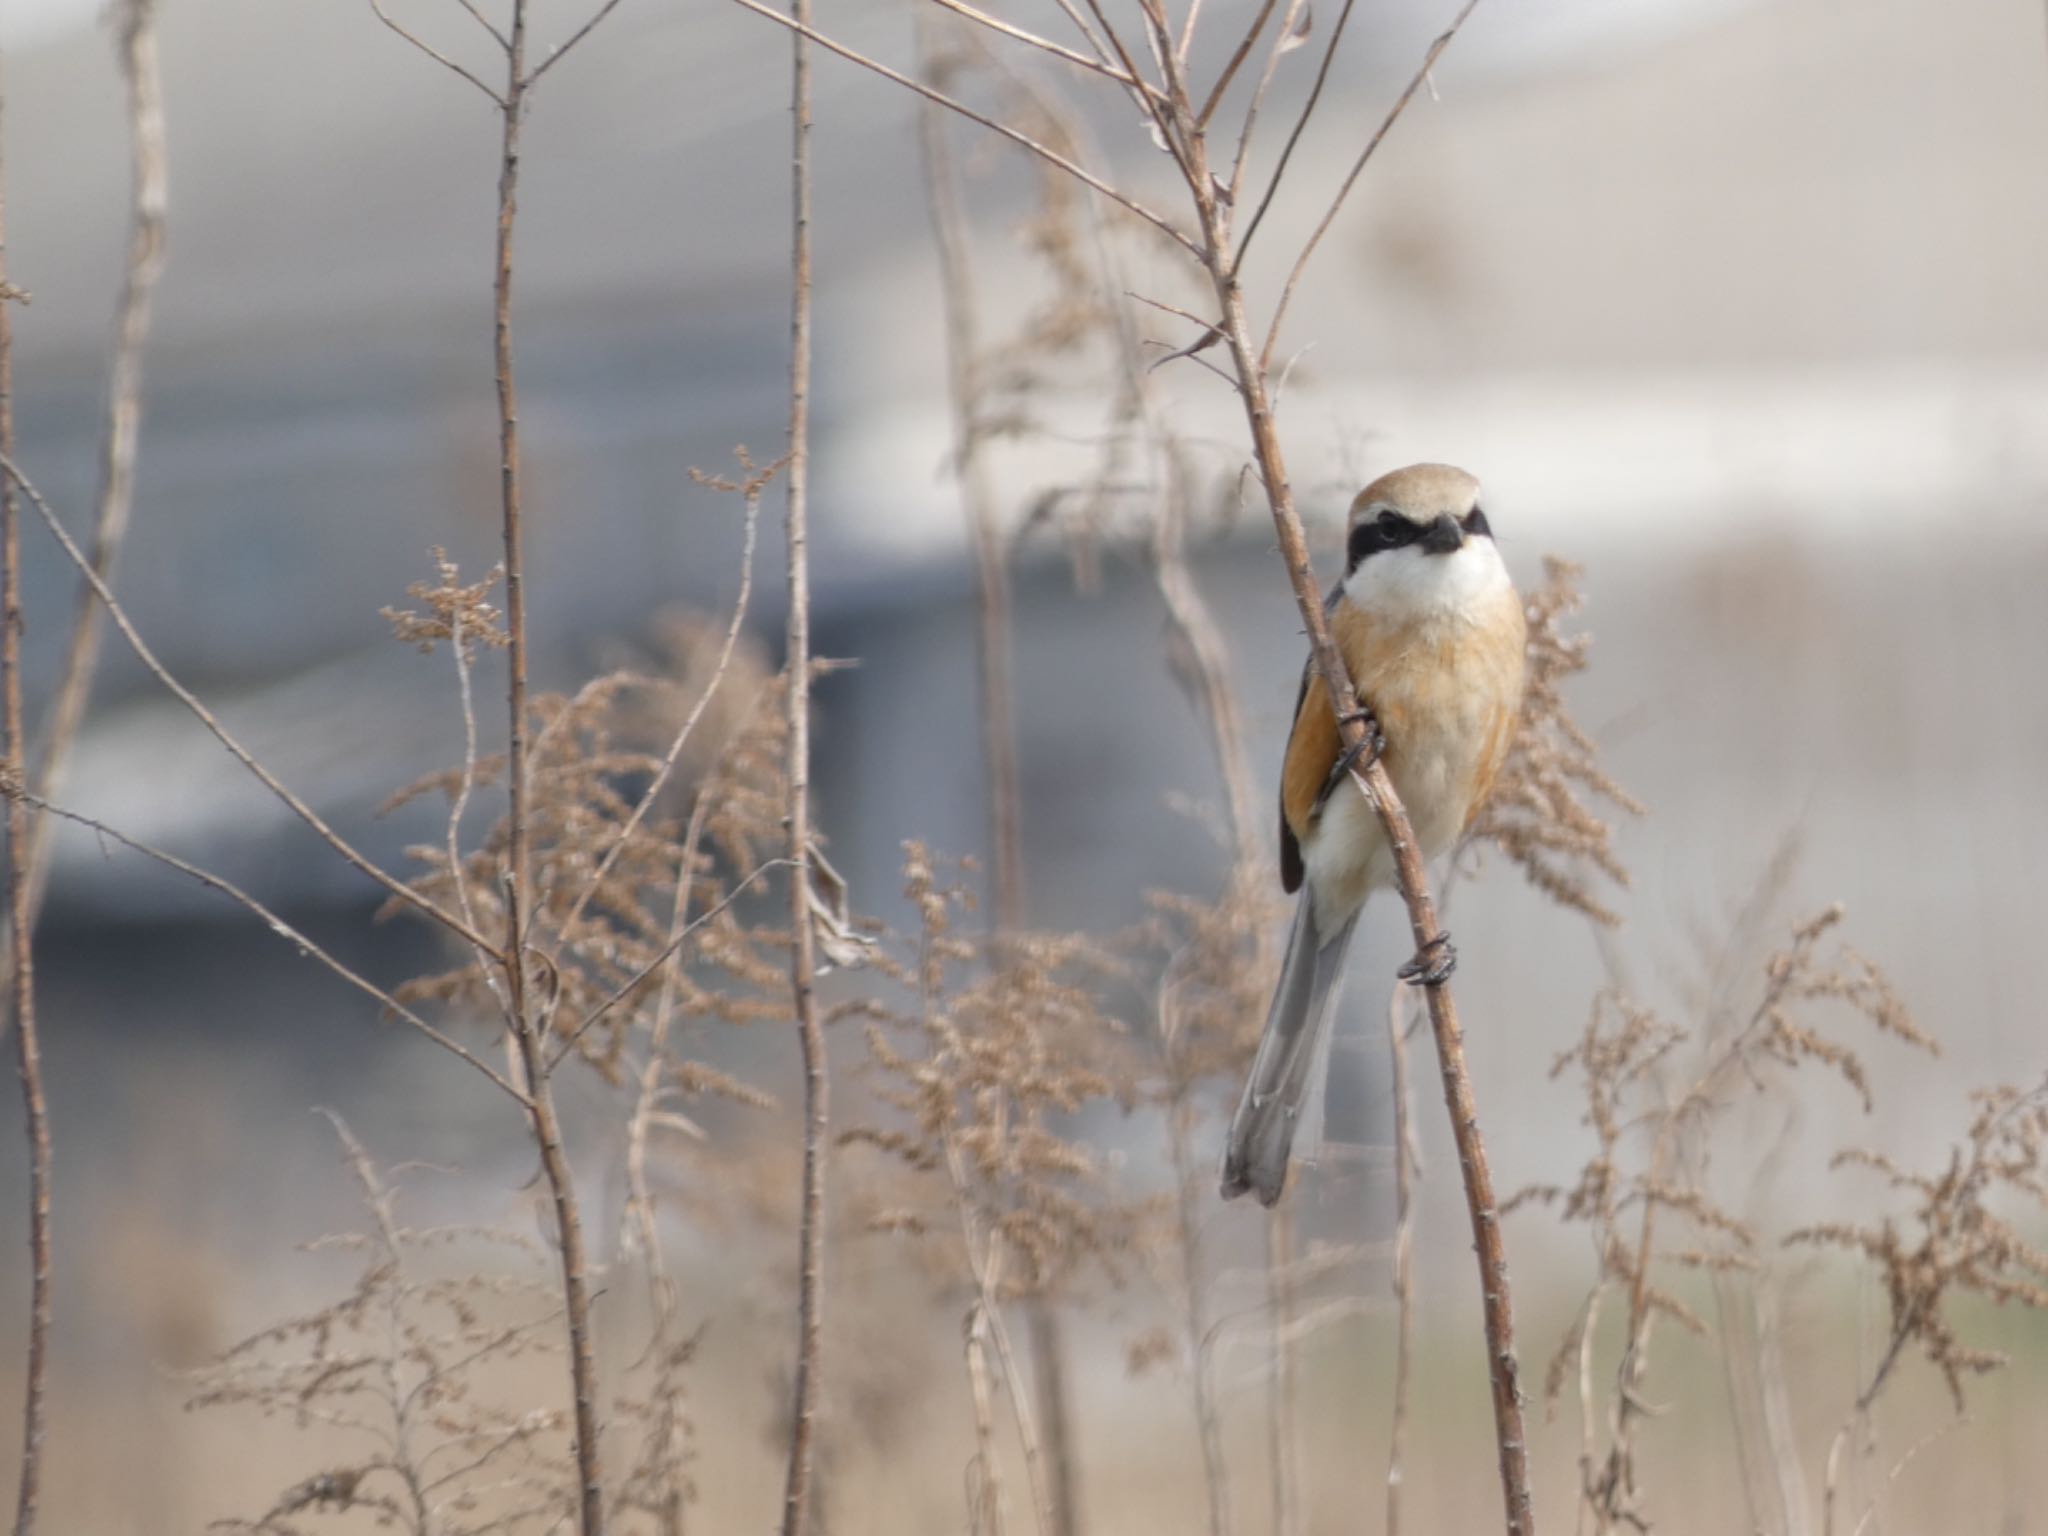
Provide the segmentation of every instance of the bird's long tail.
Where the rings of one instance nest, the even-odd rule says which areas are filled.
[[[1284,1189],[1291,1150],[1321,1054],[1326,1047],[1342,964],[1357,918],[1356,911],[1332,933],[1320,932],[1311,892],[1305,889],[1298,903],[1284,965],[1241,1102],[1231,1122],[1221,1176],[1221,1191],[1226,1200],[1253,1189],[1264,1206],[1273,1206]]]

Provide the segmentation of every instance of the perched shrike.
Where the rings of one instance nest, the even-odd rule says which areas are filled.
[[[1330,630],[1367,713],[1365,750],[1380,755],[1427,859],[1450,849],[1485,798],[1510,746],[1522,695],[1526,630],[1523,608],[1491,536],[1476,479],[1453,466],[1421,464],[1390,472],[1359,493],[1349,512],[1346,577],[1325,603]],[[1349,773],[1357,752],[1343,749],[1329,693],[1311,658],[1304,672],[1282,773],[1280,842],[1282,886],[1300,893],[1285,961],[1244,1094],[1230,1127],[1220,1184],[1225,1199],[1251,1189],[1270,1207],[1283,1191],[1295,1132],[1327,1036],[1345,951],[1368,893],[1394,884],[1394,862],[1379,820]],[[1437,986],[1456,963],[1446,938],[1399,969],[1401,978]]]

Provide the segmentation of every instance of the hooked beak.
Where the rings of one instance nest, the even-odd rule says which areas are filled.
[[[1423,550],[1431,554],[1445,554],[1454,552],[1461,548],[1465,541],[1465,533],[1459,521],[1449,513],[1439,516],[1422,537],[1420,544]]]

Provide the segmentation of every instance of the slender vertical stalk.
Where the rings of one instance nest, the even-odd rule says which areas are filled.
[[[1406,989],[1398,989],[1387,1010],[1394,1117],[1396,1223],[1392,1259],[1392,1282],[1397,1308],[1396,1355],[1387,1466],[1385,1536],[1400,1536],[1402,1525],[1402,1497],[1406,1467],[1415,1331],[1413,1188],[1419,1161],[1413,1124],[1407,1044],[1409,1010]]]
[[[26,761],[20,667],[23,625],[19,568],[19,502],[13,475],[0,473],[0,712],[4,717],[7,798],[6,905],[10,930],[10,1003],[29,1150],[31,1299],[23,1393],[23,1442],[15,1536],[30,1536],[35,1529],[46,1428],[47,1349],[51,1323],[51,1146],[35,1016],[29,908],[30,807],[21,798]],[[6,281],[4,155],[0,153],[0,457],[14,459],[11,358],[11,292]],[[0,106],[4,106],[4,82],[0,82]]]
[[[501,100],[502,127],[494,287],[494,359],[500,419],[502,532],[508,638],[508,855],[504,965],[511,1025],[529,1096],[529,1113],[554,1212],[563,1282],[573,1401],[578,1520],[581,1536],[601,1536],[604,1524],[594,1352],[591,1327],[587,1258],[581,1216],[554,1102],[542,1020],[532,993],[526,946],[531,904],[529,844],[531,807],[528,753],[528,645],[517,396],[511,313],[521,127],[530,77],[526,70],[528,0],[514,0],[507,46],[506,90]]]
[[[953,468],[961,486],[976,574],[978,654],[984,770],[986,775],[990,882],[997,946],[1026,923],[1018,754],[1012,682],[1013,639],[1008,551],[984,452],[985,379],[977,319],[978,305],[964,216],[941,109],[927,102],[920,114],[920,139],[946,318],[949,393],[954,421]],[[1035,1293],[1024,1302],[1038,1415],[1043,1425],[1052,1513],[1050,1536],[1074,1536],[1080,1525],[1062,1319],[1049,1299]],[[933,79],[937,73],[930,20],[919,12],[921,72]]]
[[[168,191],[166,137],[157,33],[158,0],[122,0],[116,15],[117,46],[127,92],[132,181],[129,245],[109,367],[91,566],[108,583],[131,521],[141,420],[144,349],[151,325],[154,295],[164,262]],[[102,607],[89,584],[78,595],[69,642],[44,729],[33,788],[44,799],[60,798],[64,767],[89,701],[102,631]],[[39,910],[47,876],[47,823],[38,822],[32,832],[30,912]]]
[[[1296,1377],[1293,1350],[1295,1315],[1292,1265],[1293,1223],[1291,1210],[1283,1205],[1272,1212],[1267,1221],[1265,1263],[1269,1305],[1273,1318],[1274,1351],[1273,1376],[1268,1399],[1268,1420],[1273,1536],[1295,1536],[1300,1528],[1300,1495],[1299,1446],[1296,1425]]]
[[[810,910],[809,735],[810,656],[807,497],[812,320],[811,219],[812,190],[810,57],[807,39],[799,32],[792,37],[792,246],[790,400],[786,472],[787,624],[787,812],[790,862],[791,988],[804,1074],[804,1147],[799,1228],[797,1358],[781,1536],[805,1536],[811,1516],[815,1427],[820,1384],[829,1092],[825,1043],[816,1005],[814,944]],[[812,0],[792,0],[797,25],[809,29]]]
[[[1196,1208],[1197,1178],[1188,1136],[1194,1107],[1184,1096],[1166,1108],[1178,1208],[1176,1224],[1184,1296],[1183,1311],[1209,1514],[1210,1536],[1231,1536],[1232,1513],[1220,1407],[1217,1401],[1208,1348],[1211,1323],[1207,1302],[1207,1266],[1203,1252],[1200,1215]]]

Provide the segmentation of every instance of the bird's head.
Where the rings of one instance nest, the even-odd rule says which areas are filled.
[[[1443,464],[1416,464],[1382,475],[1358,494],[1351,507],[1348,524],[1345,593],[1363,609],[1393,616],[1434,611],[1457,611],[1497,591],[1508,579],[1480,501],[1480,483],[1465,471]]]

